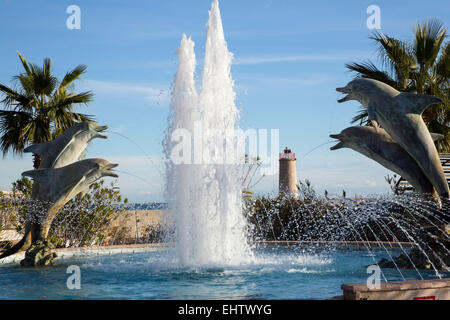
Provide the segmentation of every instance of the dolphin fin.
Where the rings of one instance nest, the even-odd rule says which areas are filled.
[[[50,173],[51,175],[51,170],[47,169],[40,169],[38,170],[32,170],[26,171],[22,173],[22,176],[31,178],[39,183],[41,183],[48,182]]]
[[[430,133],[431,136],[434,142],[441,141],[439,140],[444,140],[445,138],[445,136],[441,134],[435,133]]]
[[[44,155],[48,153],[47,150],[48,152],[50,142],[43,142],[41,143],[34,144],[30,146],[29,146],[23,150],[23,152],[28,153],[33,153],[37,155],[42,158]]]
[[[407,93],[401,93],[399,96],[406,99],[413,105],[413,109],[411,111],[412,113],[416,113],[420,115],[430,106],[435,104],[439,104],[442,103],[442,100],[434,96],[430,95],[419,94]]]

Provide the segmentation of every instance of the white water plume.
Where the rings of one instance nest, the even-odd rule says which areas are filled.
[[[194,77],[196,62],[193,41],[184,35],[178,50],[179,63],[172,94],[171,113],[164,145],[167,162],[167,177],[166,194],[176,224],[176,250],[179,263],[183,265],[237,265],[251,262],[252,253],[248,246],[245,234],[245,220],[242,213],[242,174],[239,155],[235,153],[225,152],[226,144],[234,141],[234,134],[238,126],[239,113],[235,105],[235,93],[233,87],[233,82],[230,72],[232,55],[228,50],[224,35],[220,13],[217,0],[212,5],[207,26],[207,39],[201,93],[197,94]],[[201,128],[202,138],[202,150],[198,150],[195,144],[191,147],[185,148],[183,152],[191,153],[196,157],[201,152],[201,158],[222,156],[227,158],[226,164],[197,163],[193,164],[175,164],[169,160],[175,144],[171,140],[173,132],[178,129],[184,129],[193,134],[196,126]],[[217,134],[224,139],[218,142]]]

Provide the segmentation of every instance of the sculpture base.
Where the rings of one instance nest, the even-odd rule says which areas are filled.
[[[435,279],[433,280],[413,280],[381,283],[378,288],[369,288],[365,283],[355,284],[343,284],[341,287],[343,291],[343,300],[450,300],[450,279]]]
[[[53,246],[48,243],[47,241],[43,241],[39,240],[32,244],[26,252],[25,254],[25,258],[20,262],[21,266],[27,267],[38,266],[43,266],[54,265],[54,260],[57,256],[57,254],[53,252]]]
[[[436,269],[445,271],[450,263],[450,256],[447,250],[443,248],[436,248],[432,251],[427,249],[427,257],[417,248],[413,248],[409,254],[409,259],[406,255],[402,254],[397,257],[393,257],[393,261],[388,261],[390,260],[384,258],[379,261],[378,264],[380,268],[392,268],[409,269],[430,270],[434,269],[430,262],[431,261]]]

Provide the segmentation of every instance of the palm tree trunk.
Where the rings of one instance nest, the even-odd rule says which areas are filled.
[[[40,166],[41,160],[41,159],[38,155],[33,153],[33,168],[36,170],[38,170]]]

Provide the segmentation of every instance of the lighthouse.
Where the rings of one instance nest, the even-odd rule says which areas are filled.
[[[297,179],[296,170],[296,162],[295,153],[292,153],[292,151],[286,147],[283,153],[280,153],[279,166],[279,194],[287,194],[297,199],[298,195]]]

